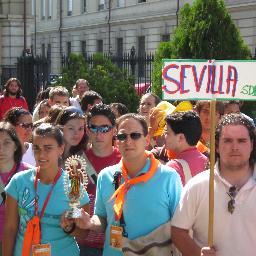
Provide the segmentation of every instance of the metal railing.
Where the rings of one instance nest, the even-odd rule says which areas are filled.
[[[136,49],[132,49],[131,51],[122,55],[114,55],[105,53],[103,54],[104,58],[108,58],[121,69],[126,71],[128,75],[131,75],[134,79],[134,85],[136,89],[140,95],[145,93],[151,91],[152,76],[153,70],[154,54],[151,53],[147,54],[142,54],[136,55],[135,50]],[[86,63],[88,64],[89,68],[92,68],[94,64],[93,54],[89,55],[85,53],[84,58]],[[68,68],[69,64],[69,56],[62,56],[62,68]]]

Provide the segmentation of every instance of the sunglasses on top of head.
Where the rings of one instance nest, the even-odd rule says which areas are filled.
[[[110,131],[110,130],[114,128],[114,126],[107,125],[103,125],[99,126],[94,125],[90,124],[92,125],[88,125],[88,129],[93,133],[98,133],[98,132],[102,133],[106,133]]]
[[[142,136],[144,135],[138,132],[133,132],[129,134],[124,133],[120,133],[115,136],[117,140],[122,141],[128,140],[127,139],[129,135],[132,140],[137,140],[141,138],[141,136]]]

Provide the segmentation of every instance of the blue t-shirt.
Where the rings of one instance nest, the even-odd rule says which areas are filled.
[[[41,243],[51,243],[51,256],[79,256],[79,249],[77,244],[75,238],[63,232],[63,231],[60,225],[60,218],[63,212],[70,209],[68,198],[64,191],[63,171],[61,176],[55,185],[48,203],[46,207],[45,212],[40,222],[41,224],[41,234],[42,238]],[[19,226],[16,241],[14,256],[20,256],[22,251],[23,239],[27,223],[34,215],[35,190],[34,186],[35,174],[35,169],[31,169],[26,171],[21,172],[14,175],[6,188],[6,192],[16,200],[17,200],[19,209]],[[38,193],[39,197],[38,201],[39,207],[39,215],[44,202],[53,184],[46,185],[38,181]],[[86,192],[80,202],[82,206],[89,203],[89,198]]]
[[[169,221],[172,217],[179,201],[182,187],[180,178],[176,171],[169,167],[162,165],[160,166],[152,178],[145,183],[139,183],[131,187],[125,197],[125,202],[123,210],[123,214],[129,239],[134,239],[149,233],[161,225]],[[113,176],[116,171],[120,171],[120,165],[116,165],[106,168],[101,171],[98,177],[96,198],[94,214],[107,219],[106,237],[103,255],[106,256],[119,256],[123,255],[121,252],[109,246],[110,225],[119,225],[114,218],[113,205],[114,201],[110,201],[110,199],[115,190],[113,183]],[[137,175],[137,176],[148,171],[150,166],[150,160],[148,159],[146,164],[142,170]]]

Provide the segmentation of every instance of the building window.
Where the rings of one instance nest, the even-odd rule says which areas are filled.
[[[52,0],[48,0],[48,19],[51,19],[52,17]]]
[[[45,56],[45,44],[43,44],[45,43],[41,44],[41,53],[44,58]]]
[[[81,41],[81,51],[83,56],[86,57],[87,53],[86,52],[86,41]]]
[[[67,0],[67,15],[70,16],[72,15],[72,13],[73,1],[71,0]]]
[[[98,10],[104,10],[105,8],[105,0],[99,0]]]
[[[138,55],[142,56],[140,55],[145,55],[145,36],[139,36],[138,39]]]
[[[145,75],[145,36],[139,36],[138,39],[138,74],[140,77],[144,77]]]
[[[51,57],[51,44],[48,44],[47,47],[47,57],[50,61]]]
[[[117,55],[118,56],[122,56],[123,54],[123,38],[117,38],[117,42],[116,40],[117,44],[117,53],[116,51]]]
[[[146,2],[146,0],[138,0],[138,3],[142,3]]]
[[[48,65],[50,71],[51,69],[51,44],[48,44],[47,47],[47,53]]]
[[[41,19],[45,19],[45,0],[41,0]]]
[[[125,0],[117,0],[117,7],[124,7],[125,5]]]
[[[103,53],[103,40],[101,39],[102,40],[97,40],[97,52]]]
[[[170,41],[170,34],[165,34],[161,36],[161,42],[166,42]]]
[[[70,41],[68,42],[67,43],[67,55],[68,57],[71,53],[71,48],[72,46]]]
[[[36,8],[35,1],[37,0],[32,0],[31,5],[31,15],[34,16],[35,16],[36,11],[35,6]]]
[[[86,6],[86,0],[81,0],[81,9],[82,13],[85,13],[87,11]]]

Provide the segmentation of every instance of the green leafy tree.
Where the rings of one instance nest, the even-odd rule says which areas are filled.
[[[58,81],[58,85],[60,85],[60,84],[67,88],[71,93],[72,89],[72,88],[75,83],[77,79],[82,78],[87,78],[88,76],[88,66],[84,59],[84,58],[81,54],[77,54],[71,53],[68,58],[67,61],[68,62],[66,67],[62,69],[62,79]]]
[[[250,50],[243,40],[239,32],[226,8],[223,0],[195,0],[192,6],[186,3],[180,12],[180,22],[174,33],[172,40],[166,44],[161,44],[157,50],[154,64],[153,83],[153,91],[161,97],[161,78],[162,58],[183,59],[251,59],[251,54]]]
[[[95,91],[99,93],[103,98],[104,102],[108,104],[114,102],[119,102],[125,104],[131,112],[136,112],[139,103],[139,99],[134,88],[133,81],[132,77],[127,74],[127,72],[122,70],[116,65],[108,58],[99,53],[93,55],[93,65],[90,69],[87,64],[86,64],[82,55],[72,54],[70,56],[69,64],[67,68],[63,69],[63,74],[62,85],[70,89],[78,78],[84,78],[88,80],[90,84],[90,88]]]
[[[102,54],[98,53],[93,55],[93,66],[91,70],[90,68],[89,75],[89,79],[92,89],[98,92],[103,98],[105,103],[119,102],[125,104],[131,112],[136,112],[138,105],[139,101],[139,97],[138,97],[134,88],[133,81],[132,77],[128,75],[125,71],[121,70],[117,65],[113,64],[110,59],[105,57]]]

